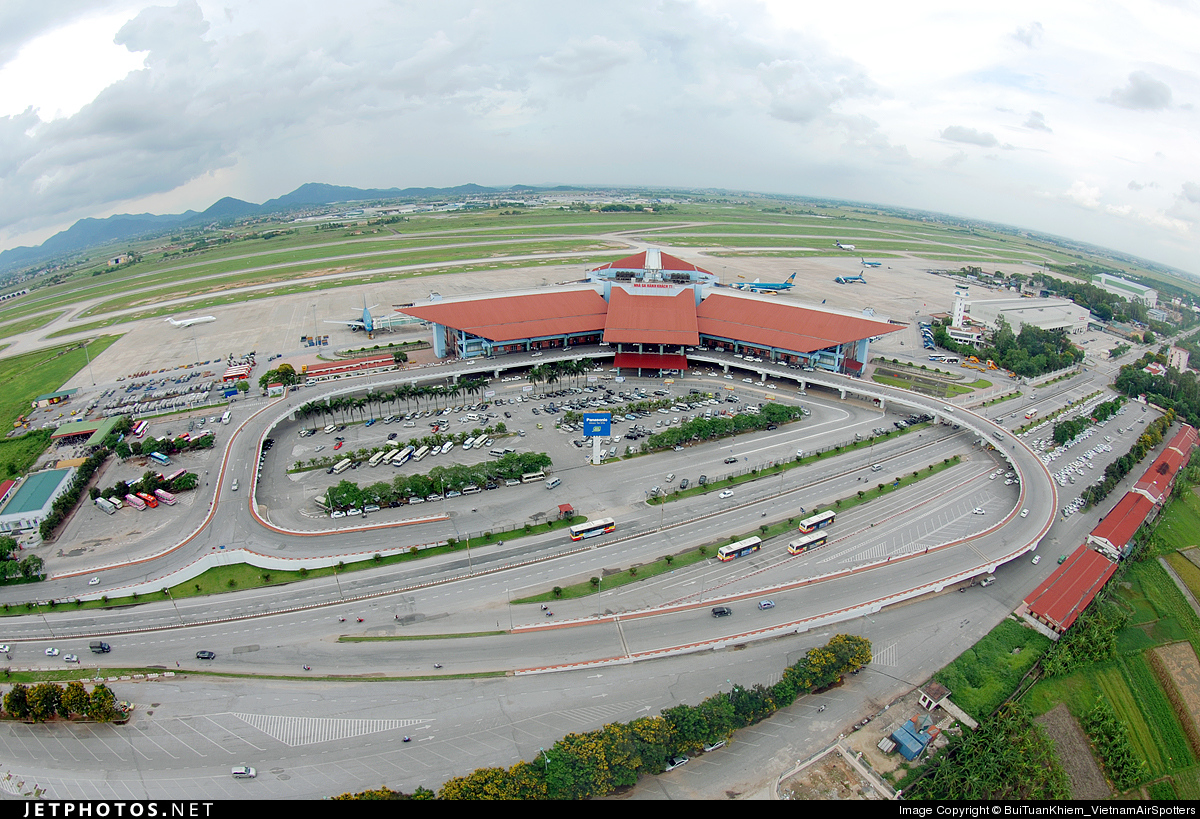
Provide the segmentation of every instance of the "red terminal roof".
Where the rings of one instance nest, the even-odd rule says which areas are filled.
[[[1197,444],[1196,430],[1185,423],[1171,440],[1163,451],[1135,485],[1133,491],[1141,493],[1156,503],[1161,503],[1169,491],[1180,468],[1188,462],[1192,451]]]
[[[706,335],[735,339],[748,343],[806,353],[873,336],[892,332],[902,328],[885,322],[754,298],[714,293],[708,296],[696,309],[698,330]]]
[[[693,290],[687,289],[673,296],[631,295],[621,288],[614,287],[611,291],[603,341],[610,343],[640,343],[694,346],[700,342],[697,329],[697,313]]]
[[[497,342],[502,342],[604,329],[609,306],[601,296],[592,289],[584,290],[517,295],[495,298],[440,302],[405,308],[400,312]]]
[[[643,251],[616,261],[602,265],[593,269],[598,271],[607,269],[620,270],[647,270],[647,252]],[[658,254],[662,270],[672,270],[704,273],[710,275],[716,275],[691,263],[667,253],[660,251]]]
[[[1116,563],[1088,547],[1082,545],[1024,600],[1031,615],[1061,632],[1069,628],[1089,604],[1116,570]]]

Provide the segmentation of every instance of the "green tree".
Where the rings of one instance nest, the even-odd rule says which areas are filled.
[[[78,679],[68,682],[61,701],[62,709],[61,715],[65,718],[73,714],[85,715],[89,712],[90,697],[84,685]]]
[[[57,683],[37,683],[29,689],[28,695],[29,717],[35,722],[43,722],[59,713],[63,693],[62,689]]]
[[[111,722],[119,715],[114,694],[105,684],[99,684],[92,690],[88,712],[90,717],[100,722]]]
[[[29,688],[21,683],[16,683],[4,696],[4,711],[16,719],[27,719],[30,712],[28,700]]]

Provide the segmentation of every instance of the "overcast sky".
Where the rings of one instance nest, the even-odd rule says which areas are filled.
[[[1200,5],[1190,0],[1006,2],[991,10],[953,0],[797,2],[607,0],[603,3],[326,0],[188,0],[160,5],[124,0],[5,0],[0,5],[0,248],[37,243],[82,217],[124,212],[202,210],[226,194],[258,203],[310,182],[373,187],[540,184],[706,186],[848,199],[931,210],[1045,231],[1133,253],[1200,274]]]

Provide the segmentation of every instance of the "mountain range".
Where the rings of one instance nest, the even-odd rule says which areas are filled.
[[[125,241],[182,227],[208,224],[228,219],[290,211],[320,205],[368,200],[423,199],[474,194],[526,193],[537,189],[522,185],[501,189],[469,184],[446,188],[412,188],[365,189],[316,183],[307,183],[289,193],[258,205],[231,197],[224,197],[202,212],[190,210],[179,214],[117,214],[103,219],[87,218],[79,220],[69,228],[52,236],[38,246],[22,246],[0,252],[0,274],[5,274],[110,242]]]

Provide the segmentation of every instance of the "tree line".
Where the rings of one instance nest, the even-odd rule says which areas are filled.
[[[6,718],[44,722],[55,717],[66,719],[74,717],[87,717],[98,722],[111,722],[125,714],[118,706],[113,692],[104,684],[96,684],[90,693],[80,681],[71,681],[64,687],[56,683],[45,682],[29,686],[17,683],[2,698]]]
[[[990,359],[999,367],[1023,377],[1033,377],[1071,367],[1083,360],[1084,352],[1073,344],[1064,330],[1045,330],[1023,323],[1019,334],[1013,332],[1007,323],[1001,320],[998,330],[992,335],[990,345],[977,350],[972,344],[959,344],[950,337],[948,331],[951,320],[947,319],[934,327],[934,340],[937,346],[957,353],[961,356],[976,356],[982,360]]]

